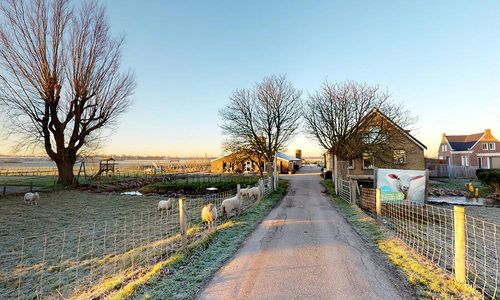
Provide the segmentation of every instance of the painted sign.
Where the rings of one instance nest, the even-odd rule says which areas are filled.
[[[422,170],[412,170],[390,169],[377,169],[377,180],[376,184],[378,189],[380,189],[382,201],[399,201],[406,200],[406,201],[423,203],[425,201],[426,187],[426,171]]]

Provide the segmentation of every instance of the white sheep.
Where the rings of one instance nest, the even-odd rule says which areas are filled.
[[[406,200],[414,201],[423,200],[425,192],[425,180],[418,180],[426,177],[421,175],[415,176],[411,176],[407,174],[402,174],[398,175],[394,174],[388,174],[387,176],[391,179],[393,179],[393,185],[397,190],[402,192],[405,196]]]
[[[25,203],[29,204],[30,205],[37,205],[39,200],[39,196],[38,192],[33,193],[29,192],[24,195],[24,199]]]
[[[215,222],[217,218],[217,210],[215,205],[211,203],[209,203],[203,207],[201,214],[202,221],[206,223],[207,223],[209,229],[213,228]]]
[[[250,186],[247,186],[247,188],[241,188],[240,191],[240,195],[242,196],[246,196],[248,192],[251,188]]]
[[[160,200],[158,203],[158,211],[167,210],[173,209],[172,208],[173,202],[173,198],[169,198],[166,200]]]
[[[221,204],[221,208],[222,216],[229,215],[230,211],[236,210],[238,215],[240,213],[241,203],[241,199],[240,195],[235,195],[237,196],[223,200]]]
[[[253,187],[249,189],[248,188],[247,195],[248,197],[253,199],[256,200],[260,201],[261,197],[260,187]]]

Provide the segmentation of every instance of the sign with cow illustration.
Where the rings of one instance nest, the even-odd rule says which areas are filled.
[[[428,173],[424,170],[413,170],[391,169],[376,169],[376,186],[380,191],[382,201],[388,202],[391,201],[405,201],[417,203],[425,203],[427,198],[427,191]]]

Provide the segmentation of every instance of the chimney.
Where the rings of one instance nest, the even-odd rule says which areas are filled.
[[[446,134],[444,133],[442,133],[442,137],[441,144],[447,143],[446,142]]]
[[[486,133],[484,134],[488,136],[491,135],[491,129],[485,129],[484,133]]]

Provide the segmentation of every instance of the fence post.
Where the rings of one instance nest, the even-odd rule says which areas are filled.
[[[179,216],[180,233],[181,233],[182,245],[183,249],[187,244],[187,235],[186,237],[187,230],[186,209],[185,205],[186,203],[186,198],[179,198],[178,202]]]
[[[237,184],[237,196],[240,201],[240,193],[241,185],[239,184]]]
[[[356,192],[357,185],[355,181],[354,180],[350,180],[349,182],[350,186],[350,203],[356,205],[356,197],[357,193]]]
[[[377,188],[376,191],[376,196],[375,198],[376,202],[376,206],[377,222],[380,223],[381,221],[381,212],[382,208],[381,201],[381,193],[379,188]]]
[[[264,179],[262,178],[260,179],[259,180],[259,185],[260,199],[262,199],[264,195]]]
[[[454,254],[455,252],[454,261],[455,277],[456,281],[462,283],[466,283],[466,246],[465,223],[465,208],[462,206],[454,206]]]

